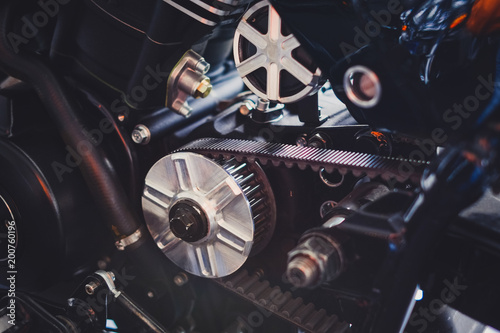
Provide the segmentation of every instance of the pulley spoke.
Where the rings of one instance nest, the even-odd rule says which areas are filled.
[[[216,255],[214,247],[212,244],[209,244],[205,246],[200,246],[196,248],[196,254],[199,266],[201,270],[202,275],[207,276],[217,276],[218,272],[217,273],[217,268]]]
[[[270,101],[276,101],[279,99],[280,95],[280,77],[279,68],[277,64],[275,63],[270,63],[268,67],[267,68],[267,95]]]
[[[300,47],[300,43],[294,35],[290,35],[282,42],[281,46],[284,51],[291,51],[299,47]]]
[[[177,177],[180,189],[184,191],[187,191],[193,189],[192,180],[188,164],[188,161],[185,159],[175,159],[174,162]]]
[[[172,201],[173,193],[164,193],[166,192],[155,188],[150,184],[146,183],[145,189],[143,194],[145,198],[153,203],[158,206],[164,209],[168,209]]]
[[[275,43],[279,40],[282,35],[281,30],[281,26],[282,24],[281,19],[279,15],[273,6],[269,6],[268,23],[268,34],[271,41]]]
[[[237,68],[239,72],[241,77],[245,77],[249,74],[262,67],[264,67],[267,61],[267,57],[263,54],[258,53],[245,60],[237,66]]]
[[[247,39],[247,40],[258,48],[260,49],[264,49],[267,47],[268,43],[265,37],[260,32],[250,25],[247,21],[243,20],[242,20],[238,26],[238,30],[243,37]]]
[[[283,68],[297,79],[306,86],[310,85],[313,81],[314,75],[306,68],[300,63],[294,59],[290,57],[285,57],[281,60]]]

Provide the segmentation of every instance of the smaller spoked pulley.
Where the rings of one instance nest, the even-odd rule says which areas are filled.
[[[170,260],[186,271],[199,276],[212,278],[225,276],[234,272],[244,264],[249,255],[260,251],[269,241],[274,229],[275,217],[275,208],[274,197],[264,172],[256,163],[239,162],[235,160],[211,159],[195,153],[179,152],[167,156],[159,160],[150,170],[146,177],[142,203],[145,220],[149,230],[156,244]]]
[[[276,11],[268,1],[261,1],[252,6],[244,15],[237,27],[235,35],[233,49],[236,66],[239,73],[245,83],[251,91],[260,97],[274,102],[287,103],[295,102],[316,92],[322,84],[321,72],[293,34],[287,28]]]

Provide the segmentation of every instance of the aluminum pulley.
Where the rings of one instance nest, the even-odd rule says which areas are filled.
[[[147,226],[156,244],[171,261],[186,271],[201,277],[215,278],[229,275],[239,269],[250,255],[260,251],[269,241],[272,235],[276,218],[274,197],[266,176],[257,163],[241,163],[234,160],[210,159],[202,155],[188,152],[170,154],[157,162],[150,170],[146,177],[142,201],[143,211]]]
[[[235,62],[238,72],[249,89],[259,97],[275,102],[286,103],[293,103],[316,92],[322,86],[321,71],[315,64],[296,38],[287,28],[276,11],[268,1],[261,1],[252,6],[244,15],[238,25],[236,30],[233,47]]]

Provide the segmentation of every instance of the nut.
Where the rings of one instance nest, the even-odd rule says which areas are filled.
[[[212,89],[212,86],[208,77],[205,77],[199,84],[195,91],[193,95],[193,97],[198,98],[206,98],[210,93]]]

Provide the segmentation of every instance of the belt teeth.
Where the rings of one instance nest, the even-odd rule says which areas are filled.
[[[288,291],[282,292],[279,286],[271,287],[267,280],[260,281],[260,275],[254,274],[249,276],[246,269],[232,276],[216,280],[215,282],[237,294],[251,302],[292,323],[308,332],[321,333],[343,333],[349,331],[349,325],[345,322],[341,322],[336,315],[328,315],[324,309],[316,310],[312,303],[304,304],[302,298],[294,298],[291,292]]]
[[[204,154],[221,155],[241,161],[246,160],[251,162],[258,161],[263,165],[271,164],[275,166],[284,165],[288,167],[298,166],[302,170],[309,167],[316,172],[322,168],[331,173],[334,169],[343,174],[350,172],[356,175],[366,175],[372,178],[379,176],[386,180],[395,179],[400,182],[411,181],[415,183],[419,182],[423,171],[429,163],[428,161],[411,161],[414,172],[400,172],[401,163],[411,163],[408,159],[401,158],[387,157],[355,152],[332,150],[308,147],[300,147],[284,144],[232,139],[206,138],[192,142],[176,151],[190,151]]]

